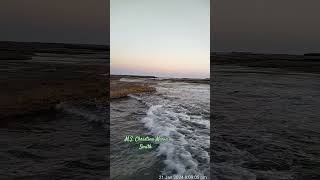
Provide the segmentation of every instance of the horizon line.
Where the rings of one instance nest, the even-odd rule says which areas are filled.
[[[47,44],[63,44],[78,45],[93,45],[102,46],[106,46],[110,47],[110,45],[109,44],[105,44],[91,43],[81,43],[65,42],[54,42],[50,41],[52,42],[36,41],[24,41],[8,40],[0,40],[0,42],[7,42],[22,43],[32,43]]]
[[[130,74],[110,74],[110,76],[126,76],[139,77],[143,77],[158,78],[168,78],[183,79],[210,79],[210,76],[205,78],[193,77],[195,78],[187,77],[168,77],[162,76],[164,77],[151,75],[146,75]]]
[[[312,52],[298,53],[294,54],[296,53],[278,53],[266,52],[262,52],[246,51],[210,51],[210,56],[214,53],[219,53],[223,54],[221,53],[228,54],[235,53],[236,55],[236,53],[240,54],[244,54],[261,55],[300,55],[300,56],[313,54],[315,55],[319,55],[320,57],[320,52]]]

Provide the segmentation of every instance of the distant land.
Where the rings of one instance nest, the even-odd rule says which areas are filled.
[[[126,97],[130,94],[138,94],[142,93],[155,92],[156,90],[155,88],[151,86],[152,83],[145,81],[144,83],[143,80],[148,79],[152,79],[153,83],[159,81],[173,82],[194,83],[208,84],[210,83],[210,79],[209,78],[203,79],[181,78],[159,78],[155,76],[132,75],[115,75],[111,74],[110,77],[110,98],[112,99],[116,99]],[[121,79],[123,78],[134,79],[139,79],[143,81],[141,82],[122,82]]]
[[[54,43],[31,42],[1,41],[0,42],[0,60],[5,59],[3,60],[14,59],[19,59],[21,60],[30,59],[37,53],[46,53],[67,54],[71,55],[74,54],[93,54],[100,51],[104,51],[109,52],[109,46],[107,45],[103,45],[81,44],[76,44]]]
[[[262,54],[246,52],[211,52],[211,64],[230,65],[235,65],[251,67],[272,68],[279,68],[294,71],[303,72],[316,73],[320,73],[320,53],[307,53],[303,55],[278,54]]]

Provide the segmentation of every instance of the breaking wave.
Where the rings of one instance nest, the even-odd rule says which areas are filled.
[[[100,113],[105,111],[101,110],[98,112],[99,109],[96,105],[95,107],[95,111],[89,109],[91,108],[88,107],[86,108],[82,106],[80,107],[62,102],[56,105],[56,109],[72,115],[80,116],[86,119],[90,122],[104,123],[107,122],[107,118],[106,114],[105,116],[100,115],[102,114]]]
[[[162,173],[170,175],[174,174],[185,175],[205,175],[209,177],[209,167],[210,159],[209,155],[210,143],[209,98],[209,86],[205,85],[196,85],[185,83],[159,83],[156,94],[138,96],[136,95],[129,96],[146,104],[149,108],[146,116],[142,120],[146,128],[148,128],[152,135],[169,137],[170,141],[159,145],[157,152],[159,157],[164,157],[165,168]]]

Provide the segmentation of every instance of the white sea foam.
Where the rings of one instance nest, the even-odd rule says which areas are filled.
[[[139,101],[143,101],[142,100],[141,96],[140,98],[139,95],[136,95],[130,94],[128,96],[135,99]]]
[[[106,122],[106,119],[91,112],[87,111],[84,109],[80,107],[77,107],[73,105],[65,103],[64,104],[63,102],[56,105],[56,109],[63,111],[69,114],[74,114],[72,115],[80,116],[86,119],[90,122],[97,122],[102,123]]]
[[[210,126],[209,119],[205,119],[210,115],[201,116],[209,112],[209,89],[205,85],[202,89],[195,85],[187,84],[161,83],[156,86],[157,90],[157,94],[144,95],[140,96],[131,96],[131,97],[143,102],[149,107],[147,114],[142,120],[146,128],[148,128],[153,135],[169,137],[169,141],[158,146],[158,155],[165,157],[164,163],[166,166],[162,174],[197,175],[209,175],[209,147],[210,143],[209,138]]]

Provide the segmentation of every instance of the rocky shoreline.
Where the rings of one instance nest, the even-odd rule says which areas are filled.
[[[127,76],[111,75],[110,82],[110,96],[111,100],[114,99],[122,98],[126,97],[130,94],[134,94],[147,93],[155,92],[156,90],[155,88],[150,86],[150,85],[145,83],[127,82],[121,82],[120,79],[126,77],[134,77],[132,76]]]
[[[157,90],[153,87],[151,85],[156,82],[172,82],[191,83],[209,84],[210,80],[209,78],[203,79],[181,78],[160,78],[153,76],[148,76],[126,75],[111,75],[110,80],[110,96],[111,100],[114,99],[122,98],[126,97],[130,94],[152,93],[156,91]],[[124,78],[137,80],[139,81],[135,82],[120,81],[121,78]],[[154,82],[151,83],[150,81],[143,81],[146,79],[152,79]],[[140,81],[142,82],[137,82]]]

